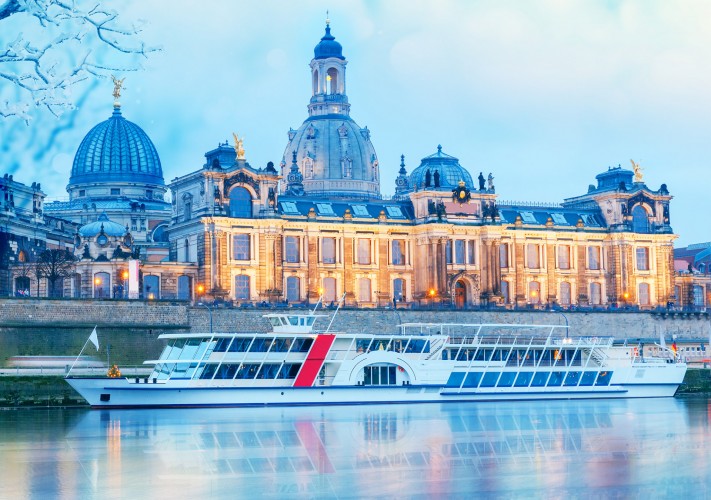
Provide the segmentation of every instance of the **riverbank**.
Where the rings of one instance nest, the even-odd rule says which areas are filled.
[[[86,401],[66,383],[62,376],[16,376],[0,376],[0,408],[36,408],[59,407],[87,406]],[[679,388],[676,395],[681,395],[707,393],[711,394],[711,369],[688,369],[683,383]]]

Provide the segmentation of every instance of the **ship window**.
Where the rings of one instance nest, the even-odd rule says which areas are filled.
[[[283,379],[295,379],[299,371],[301,364],[295,363],[287,363],[282,365],[276,378]]]
[[[552,372],[549,380],[547,385],[550,386],[561,386],[563,382],[564,374],[564,372]]]
[[[516,377],[516,372],[502,372],[501,376],[497,384],[498,387],[511,387],[513,384]]]
[[[575,371],[570,371],[566,376],[564,384],[566,386],[577,386],[580,379],[581,372]]]
[[[583,374],[579,385],[582,386],[592,386],[594,383],[595,379],[597,375],[597,372],[584,372]]]
[[[500,374],[500,372],[486,372],[481,383],[480,387],[495,387]]]
[[[478,387],[482,377],[482,372],[471,372],[466,375],[464,386],[467,387]]]
[[[216,379],[233,379],[240,364],[221,364],[214,377]]]
[[[236,377],[238,379],[254,379],[258,370],[259,366],[258,364],[246,363],[241,365],[237,372]]]
[[[235,338],[233,342],[229,347],[229,352],[246,352],[248,349],[252,339],[248,338]]]
[[[291,316],[287,318],[290,325],[294,326],[298,326],[298,318],[293,316]]]
[[[226,352],[229,346],[231,340],[232,339],[223,337],[224,338],[219,338],[215,347],[214,352]]]
[[[281,364],[270,363],[268,364],[263,364],[261,368],[258,373],[257,378],[264,379],[274,379],[277,375]]]
[[[201,339],[192,338],[188,339],[185,346],[177,359],[183,360],[190,359],[194,359],[201,341]]]
[[[452,372],[450,375],[448,380],[446,384],[447,387],[460,387],[464,379],[465,373],[463,372]]]
[[[397,385],[396,365],[391,365],[382,366],[375,365],[377,366],[368,366],[364,367],[364,385]]]
[[[294,345],[291,352],[308,352],[314,340],[310,338],[300,339],[294,339]]]
[[[595,384],[597,386],[608,386],[610,383],[613,372],[611,371],[604,371],[599,373],[597,380]]]
[[[255,339],[252,345],[249,350],[251,352],[268,352],[274,340],[273,338],[259,338]]]
[[[514,384],[515,387],[528,387],[531,381],[533,374],[532,372],[520,372],[518,375]]]
[[[201,379],[212,379],[215,372],[217,368],[217,364],[207,364],[204,369],[200,376]]]
[[[534,376],[531,385],[533,387],[541,387],[545,386],[550,373],[548,372],[537,372]]]

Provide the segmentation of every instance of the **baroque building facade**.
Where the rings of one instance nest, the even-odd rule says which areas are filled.
[[[309,76],[313,87],[306,121],[296,130],[291,129],[279,173],[271,163],[262,168],[252,168],[236,135],[234,148],[225,142],[206,154],[204,167],[170,182],[173,206],[169,232],[170,258],[174,261],[195,263],[205,295],[243,303],[268,302],[314,303],[322,296],[328,303],[345,297],[346,304],[375,307],[396,302],[411,306],[444,303],[462,307],[490,304],[517,306],[653,307],[675,303],[673,244],[675,236],[670,225],[669,206],[671,198],[665,184],[654,190],[644,183],[640,166],[633,163],[632,170],[615,167],[599,174],[586,193],[554,205],[500,202],[491,174],[475,178],[440,146],[408,175],[403,156],[395,185],[395,196],[388,200],[380,194],[379,164],[368,128],[360,128],[350,117],[350,105],[346,93],[346,60],[327,23],[326,32],[314,50]]]

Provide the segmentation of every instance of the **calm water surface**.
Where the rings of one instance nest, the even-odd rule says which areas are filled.
[[[633,498],[711,498],[711,398],[669,398],[649,400],[532,402],[429,405],[357,406],[346,407],[159,410],[0,410],[0,498],[123,498],[362,497]]]

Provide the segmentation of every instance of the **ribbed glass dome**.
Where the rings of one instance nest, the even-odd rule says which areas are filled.
[[[115,107],[111,117],[90,130],[81,143],[74,159],[69,185],[93,182],[138,182],[165,185],[160,160],[155,147],[145,132],[137,125],[123,118],[119,107]]]
[[[429,172],[429,184],[428,189],[452,190],[458,187],[459,181],[464,181],[466,186],[471,189],[475,187],[471,176],[467,170],[460,165],[458,159],[442,152],[442,147],[438,144],[437,152],[422,159],[420,164],[417,168],[413,170],[409,177],[409,185],[411,190],[420,190],[425,188],[427,183],[427,172]],[[438,177],[439,182],[439,186],[435,187],[435,177]]]

